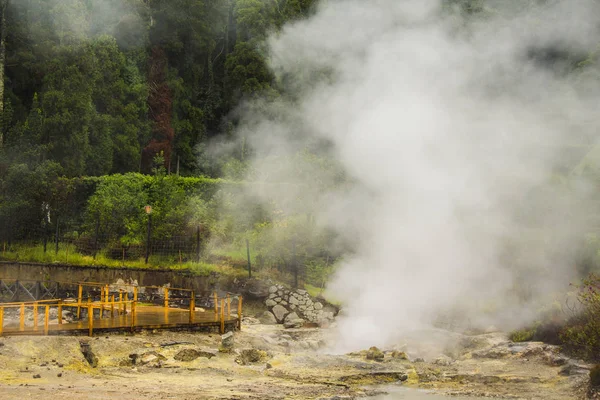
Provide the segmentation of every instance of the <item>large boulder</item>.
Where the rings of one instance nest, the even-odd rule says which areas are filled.
[[[193,349],[187,348],[179,351],[174,357],[174,360],[187,362],[192,361],[200,357],[205,357],[209,359],[215,356],[215,354],[208,352],[204,351],[200,351]]]
[[[264,311],[258,318],[262,324],[269,325],[273,325],[277,324],[277,321],[275,317],[272,312],[268,311]]]
[[[277,306],[273,307],[272,312],[276,319],[278,323],[282,323],[287,315],[289,313],[287,309],[281,305],[275,305]]]
[[[255,349],[245,349],[241,351],[239,356],[235,360],[238,364],[245,365],[260,362],[268,357],[267,352]]]
[[[267,282],[257,279],[249,279],[246,283],[243,289],[243,294],[248,297],[252,298],[261,299],[268,297],[270,292],[269,293],[270,286]]]
[[[366,355],[366,359],[369,360],[379,361],[383,361],[384,357],[384,353],[379,349],[376,347],[372,347],[367,351]]]
[[[234,337],[233,332],[228,332],[221,336],[221,344],[219,348],[219,351],[225,353],[230,353],[234,346]]]

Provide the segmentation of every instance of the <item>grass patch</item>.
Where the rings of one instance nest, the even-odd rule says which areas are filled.
[[[532,341],[534,338],[536,330],[535,326],[534,328],[530,329],[526,329],[516,330],[510,333],[509,335],[509,339],[514,342],[523,342]]]
[[[155,269],[188,271],[197,276],[207,276],[213,273],[238,274],[232,267],[225,265],[220,265],[204,262],[195,262],[189,261],[180,263],[166,257],[154,256],[150,256],[147,265],[143,258],[133,259],[119,260],[107,257],[103,252],[99,252],[94,259],[94,256],[79,253],[75,251],[75,246],[65,243],[60,243],[57,252],[53,245],[44,250],[42,245],[33,246],[13,245],[10,250],[3,251],[0,255],[0,260],[7,261],[26,262],[30,262],[50,264],[65,264],[83,266],[92,266],[114,268],[149,269]]]
[[[335,306],[340,307],[342,302],[333,297],[325,290],[321,288],[305,283],[304,288],[309,294],[312,297],[325,299],[327,302]]]

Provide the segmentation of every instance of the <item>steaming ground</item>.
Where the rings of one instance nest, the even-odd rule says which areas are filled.
[[[598,4],[592,1],[551,1],[539,6],[529,2],[486,2],[488,11],[467,21],[437,1],[407,0],[325,1],[312,18],[292,24],[270,39],[271,67],[290,95],[275,102],[249,103],[238,133],[257,149],[253,172],[263,181],[294,183],[302,190],[270,190],[268,185],[250,194],[268,202],[274,199],[289,213],[315,214],[319,227],[334,230],[353,251],[340,266],[328,289],[346,305],[346,318],[340,321],[340,351],[390,343],[404,332],[429,326],[437,319],[457,317],[468,326],[511,328],[531,320],[552,293],[563,291],[573,276],[573,245],[590,227],[591,194],[584,178],[559,181],[556,176],[569,176],[595,141],[599,87],[595,67],[573,68],[579,56],[584,58],[596,47]],[[330,170],[316,168],[298,172],[294,156],[308,149],[332,160],[345,176],[345,185],[336,185]]]

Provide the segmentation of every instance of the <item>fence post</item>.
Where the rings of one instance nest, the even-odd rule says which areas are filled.
[[[228,293],[226,297],[227,311],[227,316],[229,317],[231,314],[230,306],[231,304],[231,299],[229,293]]]
[[[111,318],[114,318],[114,308],[115,298],[114,293],[111,297]]]
[[[246,239],[247,255],[247,263],[249,278],[252,278],[251,266],[250,251],[249,245],[249,241],[250,240]]]
[[[4,311],[4,307],[0,306],[0,336],[4,335],[3,334],[3,323]]]
[[[97,253],[97,252],[99,228],[100,222],[100,217],[98,213],[97,217],[95,229],[94,240],[93,258],[95,261]]]
[[[59,249],[59,218],[57,214],[56,220],[56,224],[55,243],[55,254],[57,254]]]
[[[167,308],[169,307],[169,290],[166,286],[164,289],[164,307]]]
[[[216,292],[217,291],[213,292],[214,306],[214,310],[215,314],[218,314],[218,297]]]
[[[197,257],[197,262],[200,262],[200,226],[197,227],[196,238],[196,242],[197,247],[196,252],[197,252],[196,259]]]
[[[61,325],[62,325],[62,300],[59,300],[58,303],[57,315],[58,319],[58,324]]]
[[[147,206],[146,211],[148,216],[147,231],[146,249],[145,260],[145,264],[148,264],[149,255],[150,251],[150,247],[151,229],[151,207]]]

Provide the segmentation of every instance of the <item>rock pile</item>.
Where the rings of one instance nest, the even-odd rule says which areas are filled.
[[[302,327],[305,322],[320,324],[334,320],[334,312],[325,309],[322,303],[313,300],[306,290],[298,289],[294,290],[290,290],[280,285],[274,285],[269,288],[269,294],[265,302],[269,311],[273,316],[276,323],[284,324],[288,328]]]

